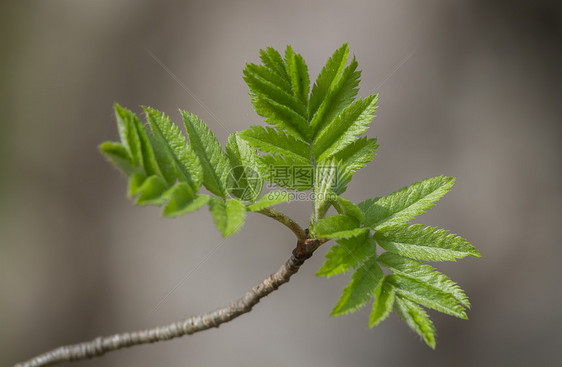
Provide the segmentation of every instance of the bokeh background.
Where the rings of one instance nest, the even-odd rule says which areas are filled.
[[[159,325],[223,306],[283,264],[294,245],[292,234],[279,224],[259,216],[250,216],[243,231],[225,241],[219,236],[206,209],[174,220],[161,218],[157,207],[136,207],[125,197],[126,181],[96,150],[101,141],[118,139],[111,107],[115,101],[140,113],[140,104],[156,107],[180,122],[178,107],[200,115],[224,145],[229,133],[261,122],[251,107],[241,72],[246,62],[257,62],[259,48],[292,46],[306,58],[313,79],[336,47],[348,41],[363,71],[360,96],[380,92],[379,111],[368,136],[379,138],[380,147],[374,162],[357,174],[346,196],[355,201],[386,194],[426,177],[444,174],[458,177],[454,190],[419,221],[447,228],[467,238],[481,250],[484,258],[437,265],[467,290],[473,305],[468,322],[431,312],[439,333],[436,351],[429,350],[395,315],[373,330],[367,329],[368,309],[335,319],[328,316],[347,280],[346,275],[327,280],[313,276],[328,248],[322,248],[289,283],[259,303],[251,313],[213,330],[172,341],[115,352],[98,359],[78,363],[82,366],[465,366],[554,366],[559,359],[561,315],[561,221],[562,11],[558,1],[411,1],[109,1],[2,1],[0,7],[0,365],[7,366],[60,345],[92,339],[97,336]],[[281,207],[304,224],[307,220],[310,202]]]

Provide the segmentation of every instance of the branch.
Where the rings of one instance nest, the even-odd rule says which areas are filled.
[[[265,208],[256,212],[267,216],[278,221],[283,224],[291,230],[296,236],[299,241],[304,241],[309,237],[306,231],[297,223],[289,217],[283,213],[274,209],[270,208]]]
[[[206,313],[188,318],[168,325],[139,331],[112,335],[107,337],[99,337],[90,341],[72,345],[62,346],[51,351],[40,355],[22,363],[18,364],[14,367],[32,367],[45,366],[67,361],[74,361],[88,359],[101,356],[108,352],[133,346],[167,340],[191,334],[215,327],[232,320],[250,311],[261,299],[277,289],[281,285],[289,281],[291,276],[297,272],[301,266],[326,239],[310,239],[304,230],[297,225],[292,229],[295,234],[304,235],[304,239],[299,239],[291,257],[282,265],[278,271],[256,285],[238,300],[231,302],[229,306],[218,309],[213,312]]]

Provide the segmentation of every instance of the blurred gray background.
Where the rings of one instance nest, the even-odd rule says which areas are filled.
[[[395,315],[371,331],[367,326],[369,309],[335,319],[328,316],[348,278],[344,275],[327,280],[314,276],[328,247],[321,249],[290,282],[258,304],[251,313],[213,330],[172,341],[120,351],[76,366],[501,366],[554,365],[559,356],[561,316],[561,220],[562,12],[558,1],[256,1],[49,1],[3,1],[0,6],[0,83],[0,365],[7,366],[60,345],[92,339],[97,336],[155,326],[221,307],[276,270],[286,260],[295,244],[291,232],[269,219],[251,214],[243,231],[224,241],[214,227],[208,209],[172,220],[161,218],[159,207],[136,207],[125,197],[126,181],[96,150],[101,141],[118,139],[111,106],[115,101],[140,113],[140,104],[156,107],[180,122],[178,107],[200,115],[224,144],[229,133],[261,122],[251,107],[241,72],[246,62],[258,62],[258,50],[269,45],[282,50],[289,43],[306,58],[313,79],[336,48],[348,40],[363,72],[360,96],[380,92],[379,111],[368,136],[379,138],[380,148],[374,162],[357,174],[346,196],[355,201],[385,194],[426,177],[444,174],[458,177],[455,189],[419,222],[445,227],[469,239],[484,254],[482,259],[466,259],[454,264],[436,264],[467,290],[473,306],[467,322],[431,312],[439,333],[436,351],[429,350]],[[280,208],[306,224],[310,203],[297,203]],[[176,76],[177,81],[160,65],[156,58]]]

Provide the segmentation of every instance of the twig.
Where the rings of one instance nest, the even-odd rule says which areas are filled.
[[[283,224],[291,230],[296,236],[299,241],[304,241],[309,237],[306,231],[297,223],[285,214],[281,212],[271,208],[265,208],[257,212],[274,219]]]
[[[215,327],[232,320],[241,315],[250,311],[261,299],[277,289],[281,285],[289,281],[290,277],[298,271],[301,266],[326,239],[310,239],[305,231],[297,225],[293,232],[303,235],[305,239],[299,239],[297,246],[293,251],[291,257],[282,265],[278,271],[256,285],[238,300],[231,302],[229,306],[217,309],[216,311],[202,314],[164,326],[138,331],[113,335],[106,337],[99,337],[91,341],[60,347],[24,362],[18,364],[14,367],[32,367],[45,366],[67,361],[74,361],[88,359],[104,355],[105,353],[132,346],[163,341]]]

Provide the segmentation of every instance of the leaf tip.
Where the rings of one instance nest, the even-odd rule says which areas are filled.
[[[470,256],[477,258],[481,258],[482,256],[482,255],[478,249],[474,248],[472,252],[471,251]]]
[[[428,346],[434,350],[435,350],[436,346],[436,342],[435,337],[433,334],[431,335],[424,336],[424,340]]]
[[[446,188],[449,189],[455,184],[456,180],[456,178],[451,176],[442,176],[442,177],[446,182]]]
[[[124,109],[119,103],[115,102],[114,101],[113,107],[116,112],[119,111],[125,110]]]

